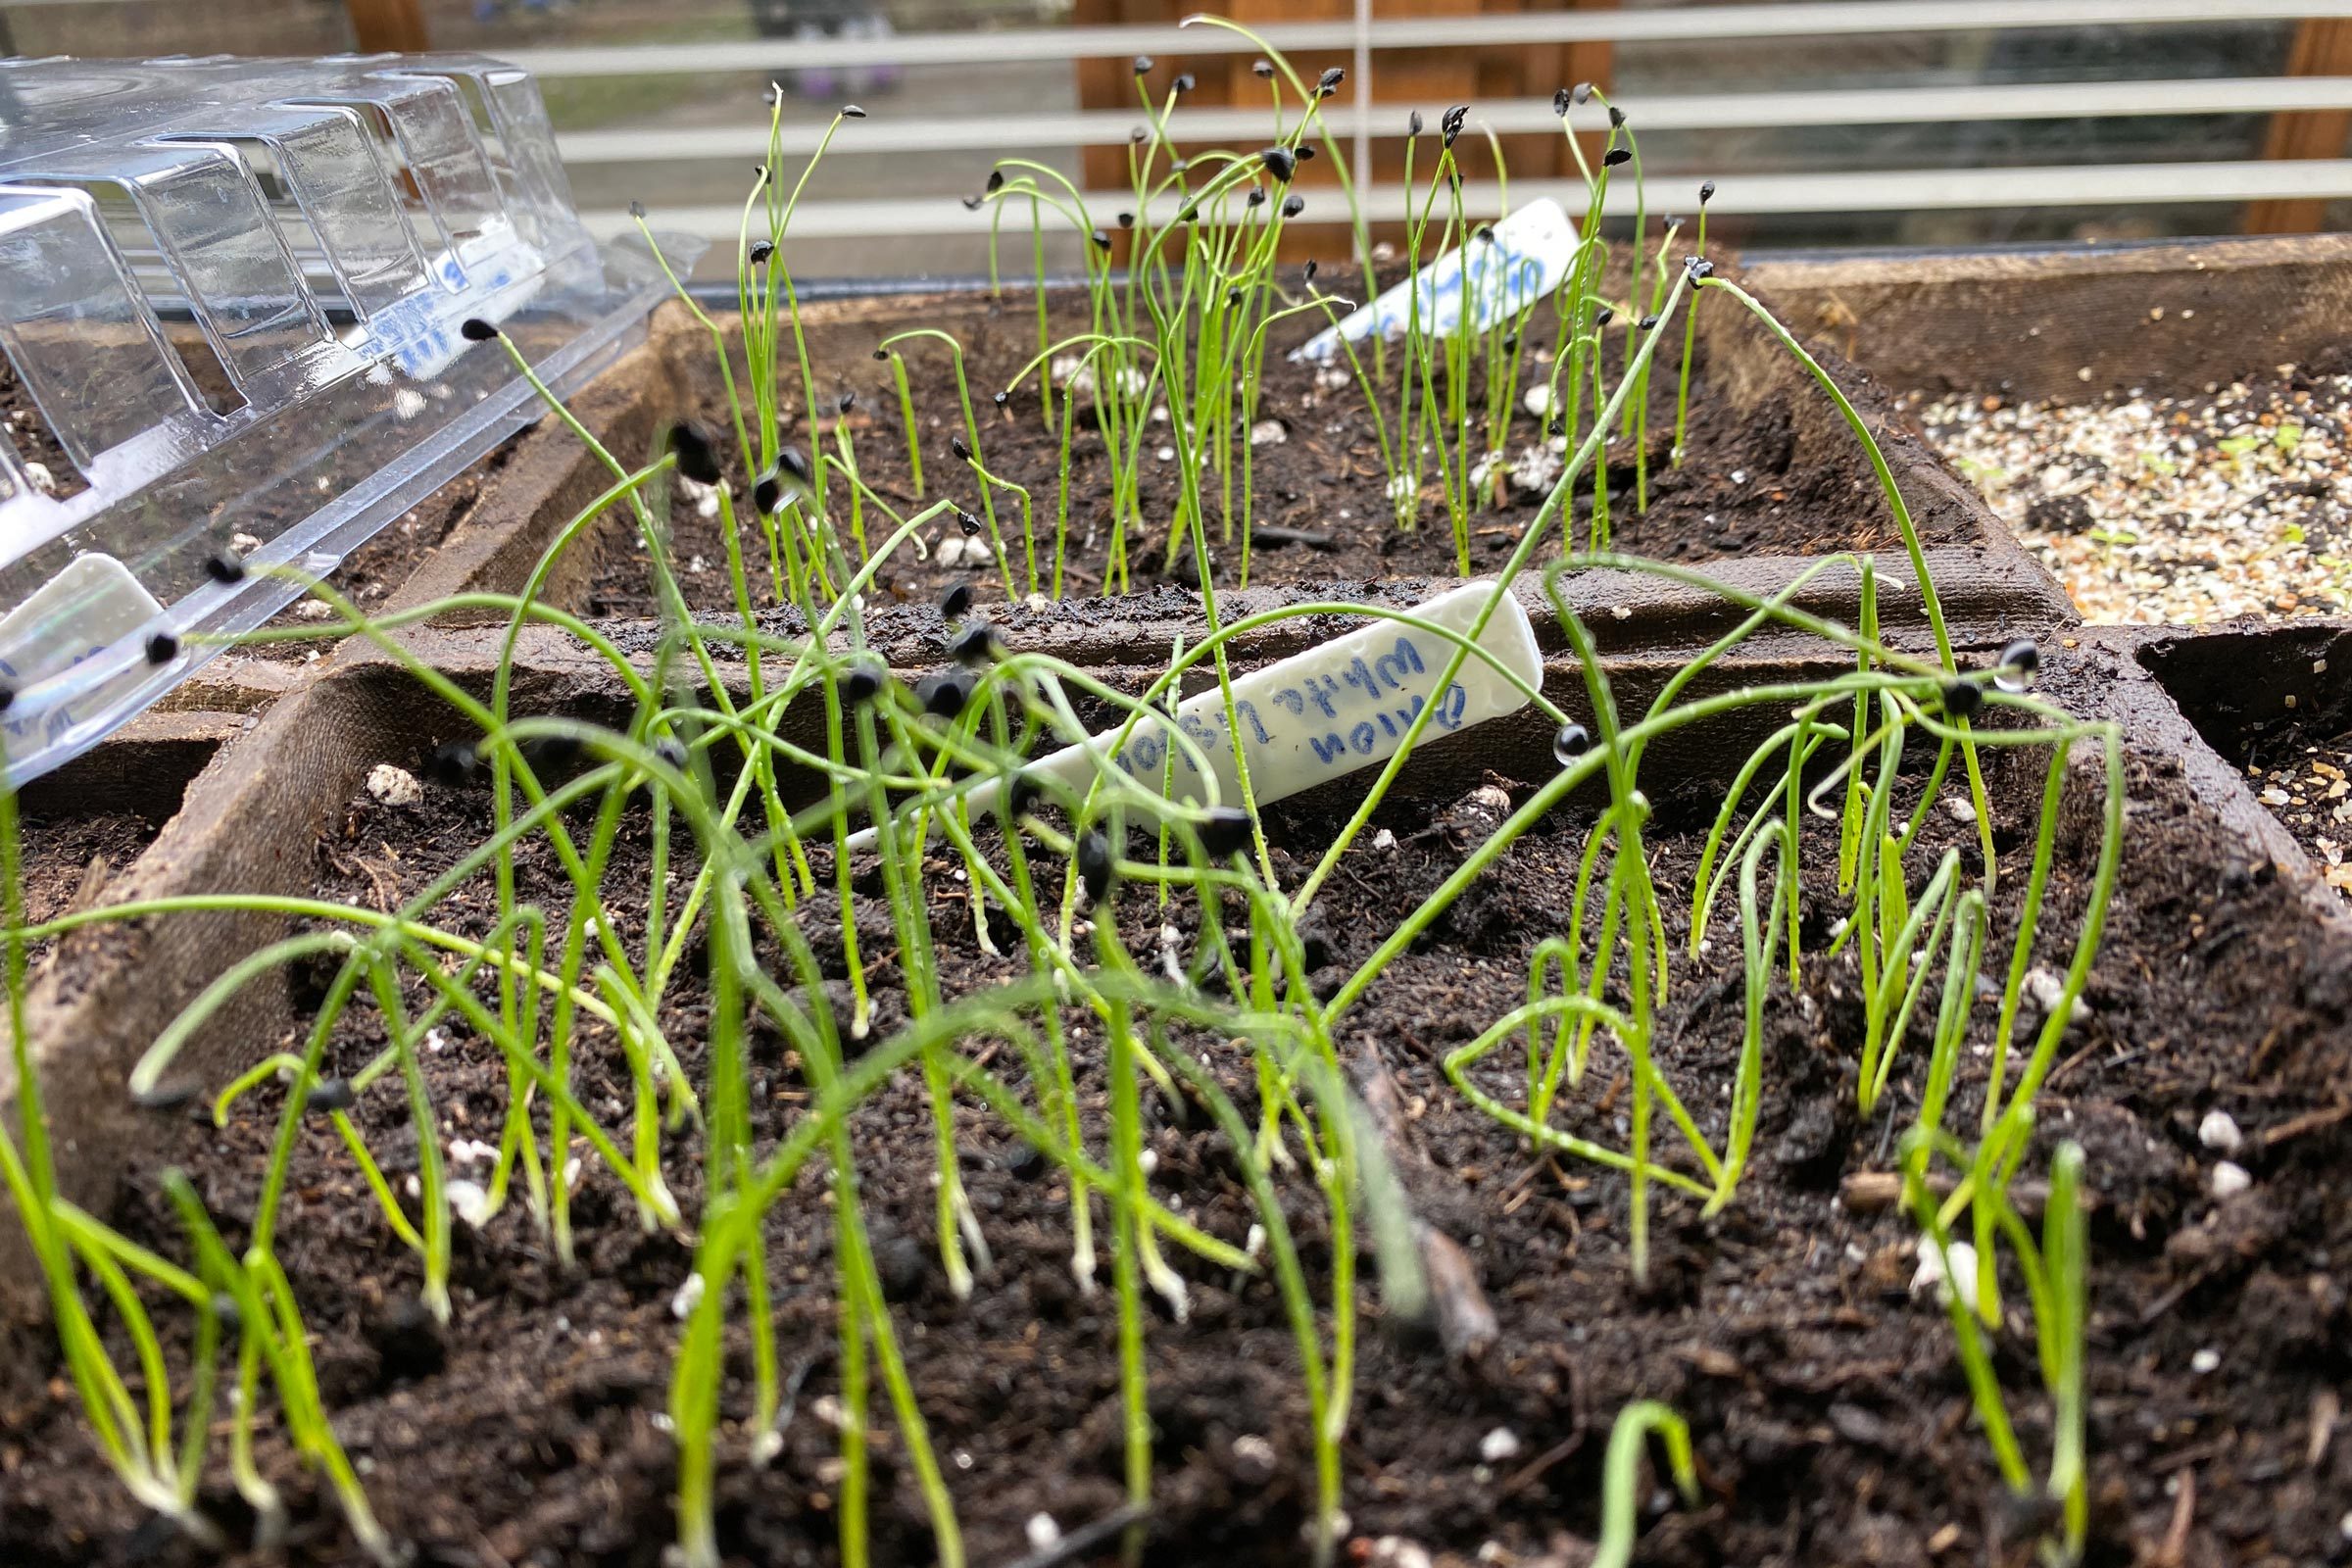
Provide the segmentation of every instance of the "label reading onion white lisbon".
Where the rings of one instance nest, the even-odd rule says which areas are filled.
[[[1466,316],[1473,330],[1483,331],[1499,319],[1514,316],[1558,287],[1575,257],[1578,241],[1574,226],[1558,204],[1547,198],[1528,203],[1494,225],[1486,238],[1474,238],[1313,337],[1291,355],[1294,360],[1321,362],[1337,354],[1343,340],[1361,341],[1377,331],[1390,338],[1401,336],[1411,324],[1435,336],[1450,335]],[[1416,290],[1420,298],[1416,324],[1411,301]]]
[[[1390,759],[1425,706],[1435,704],[1421,744],[1517,710],[1529,698],[1493,665],[1472,654],[1442,692],[1437,687],[1458,644],[1417,628],[1384,618],[1272,665],[1232,679],[1232,707],[1256,802],[1266,804]],[[1187,747],[1171,745],[1164,720],[1140,719],[1115,760],[1106,757],[1107,734],[1090,748],[1148,791],[1198,804],[1209,800],[1200,761]],[[1239,805],[1241,794],[1222,692],[1213,687],[1180,704],[1174,719],[1213,773],[1218,802]],[[1533,626],[1518,600],[1504,593],[1477,644],[1530,687],[1540,686],[1544,668]],[[1417,619],[1466,634],[1496,590],[1491,581],[1460,586],[1415,609]],[[1097,769],[1088,748],[1073,746],[1029,764],[1025,771],[1083,792]],[[993,802],[996,786],[990,782],[970,794],[975,814]]]

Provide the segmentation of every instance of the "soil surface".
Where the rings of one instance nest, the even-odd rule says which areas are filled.
[[[2328,884],[2346,899],[2352,899],[2352,863],[2346,857],[2352,846],[2352,735],[2291,725],[2263,734],[2242,760],[2252,791],[2307,851]]]
[[[366,612],[377,612],[409,580],[422,563],[470,512],[478,495],[511,459],[518,443],[536,424],[506,439],[421,503],[396,518],[347,557],[326,581]],[[333,640],[251,644],[238,650],[241,656],[301,663],[333,648]],[[332,619],[323,603],[306,598],[289,607],[269,624],[273,627],[315,624]]]
[[[39,923],[73,910],[93,906],[113,879],[119,877],[157,837],[162,826],[132,811],[48,819],[27,816],[21,819],[24,906],[27,923]],[[52,944],[39,943],[27,951],[34,959],[46,955]]]
[[[1350,1560],[1582,1564],[1594,1534],[1609,1423],[1630,1398],[1664,1398],[1689,1417],[1706,1481],[1701,1505],[1645,1514],[1641,1561],[1659,1564],[2030,1563],[2036,1511],[2007,1500],[1971,1409],[1941,1309],[1913,1296],[1913,1230],[1840,1191],[1888,1165],[1896,1123],[1854,1113],[1858,1010],[1851,958],[1809,957],[1798,993],[1777,984],[1765,1007],[1763,1120],[1749,1176],[1722,1217],[1662,1194],[1647,1287],[1629,1279],[1626,1182],[1599,1166],[1532,1156],[1446,1084],[1439,1059],[1523,1000],[1532,945],[1565,926],[1588,814],[1566,809],[1515,846],[1339,1023],[1354,1070],[1395,1088],[1392,1149],[1420,1214],[1466,1249],[1500,1333],[1467,1364],[1367,1300],[1346,1460]],[[2190,798],[2172,758],[2132,759],[2127,858],[2098,966],[2045,1091],[2030,1180],[2060,1136],[2083,1143],[2093,1190],[2088,1353],[2094,1562],[2281,1563],[2339,1561],[2352,1482],[2345,1262],[2352,1254],[2345,967],[2287,891]],[[560,1269],[518,1204],[458,1239],[455,1322],[444,1332],[416,1308],[417,1261],[389,1236],[347,1153],[322,1120],[305,1129],[277,1247],[307,1314],[327,1405],[384,1521],[434,1564],[656,1565],[672,1535],[673,1453],[663,1415],[684,1245],[644,1231],[611,1180],[591,1179],[576,1207],[582,1267]],[[963,1172],[995,1257],[968,1302],[953,1300],[931,1248],[930,1125],[919,1075],[905,1074],[859,1112],[855,1141],[885,1289],[975,1563],[1020,1559],[1039,1512],[1073,1531],[1121,1501],[1114,1314],[1072,1284],[1068,1196],[1057,1174],[972,1106],[958,1120]],[[1296,1564],[1310,1479],[1305,1406],[1276,1292],[1172,1253],[1193,1291],[1191,1321],[1148,1327],[1156,1456],[1149,1561]],[[755,1473],[727,1435],[718,1528],[736,1562],[834,1562],[830,1211],[812,1175],[770,1217],[778,1348],[799,1396],[773,1464]],[[59,1380],[47,1406],[0,1412],[0,1560],[32,1568],[213,1560],[143,1523],[99,1463]],[[1307,928],[1320,983],[1359,962],[1493,824],[1495,803],[1472,796],[1440,812],[1401,814],[1346,858]],[[488,831],[482,792],[432,787],[413,808],[357,799],[317,852],[320,892],[377,908],[409,896]],[[1720,1138],[1741,1025],[1737,930],[1723,909],[1698,960],[1679,927],[1658,1058],[1710,1137]],[[158,1112],[154,1160],[183,1162],[235,1244],[262,1176],[278,1092],[265,1089],[219,1130]],[[1238,1240],[1253,1220],[1230,1155],[1200,1112],[1152,1104],[1153,1192],[1214,1234]],[[506,1075],[487,1044],[455,1027],[423,1055],[447,1140],[496,1140]],[[884,1420],[874,1455],[873,1561],[927,1562],[932,1544],[902,1449]],[[1992,767],[2003,887],[1989,951],[2005,954],[2041,784],[2039,757]],[[943,980],[956,992],[1014,972],[975,944],[965,885],[938,858],[926,878]],[[2061,967],[2085,900],[2096,811],[2070,797],[2037,961]],[[261,1460],[297,1508],[294,1563],[355,1562],[349,1537],[268,1426]],[[1994,1356],[2029,1459],[2046,1467],[2049,1432],[2030,1330],[2013,1321]],[[1606,1047],[1556,1114],[1563,1129],[1622,1148],[1626,1067]],[[1692,798],[1662,790],[1649,846],[1672,922],[1705,832]],[[776,1035],[752,1041],[759,1142],[788,1126],[806,1088]],[[1200,908],[1130,886],[1117,904],[1121,937],[1154,964],[1164,918],[1189,950]],[[644,813],[630,815],[608,887],[623,940],[642,939],[649,853]],[[416,1165],[400,1090],[387,1080],[355,1112],[396,1188]],[[885,1033],[901,1020],[886,911],[865,866],[857,906]],[[1316,1291],[1326,1292],[1332,1244],[1313,1186],[1295,1172],[1280,1187]],[[1834,841],[1815,830],[1804,867],[1804,929],[1816,956],[1836,915]],[[2240,1126],[2250,1187],[2217,1202],[2200,1123],[2218,1108]],[[135,1239],[180,1253],[167,1206],[142,1175],[113,1216]],[[583,1046],[582,1099],[617,1125],[628,1090],[606,1040]],[[1269,822],[1285,880],[1299,876],[1335,824],[1301,812]],[[702,997],[682,977],[661,1020],[692,1075],[702,1075]],[[518,854],[522,895],[560,917],[568,894],[552,853],[535,840]],[[361,1005],[338,1027],[332,1070],[354,1071],[382,1044],[379,1019]],[[1255,1075],[1230,1046],[1178,1037],[1252,1110]],[[1092,1030],[1072,1045],[1097,1149],[1102,1085]],[[479,935],[494,902],[477,879],[437,916]],[[689,1215],[701,1197],[689,1145],[673,1139],[664,1163]],[[1975,834],[1937,810],[1912,868]],[[2052,654],[2052,687],[2081,695],[2108,671]],[[1925,1061],[1915,1035],[1889,1096],[1906,1121]],[[1984,1061],[1968,1050],[1953,1119],[1974,1116]],[[1506,1047],[1478,1075],[1509,1097],[1525,1057]],[[736,1330],[727,1413],[747,1407],[748,1344]],[[837,969],[830,898],[801,915]],[[205,1494],[233,1534],[242,1524],[218,1476]],[[315,1007],[318,974],[284,982]]]
[[[1826,461],[1797,464],[1790,398],[1820,396],[1799,374],[1741,407],[1708,374],[1703,344],[1693,368],[1686,464],[1671,466],[1679,342],[1662,345],[1651,374],[1646,438],[1619,431],[1607,449],[1611,547],[1654,558],[1683,561],[1900,547],[1900,538],[1860,447],[1841,444]],[[1244,503],[1241,469],[1246,445],[1257,510],[1248,578],[1256,584],[1464,573],[1434,455],[1428,460],[1418,526],[1400,530],[1386,493],[1389,472],[1362,387],[1345,368],[1291,363],[1289,338],[1266,352],[1255,445],[1237,424],[1231,448],[1233,533],[1226,535],[1222,478],[1203,473],[1215,582],[1240,582]],[[906,347],[926,489],[918,500],[906,452],[906,430],[888,367],[866,358],[817,368],[818,438],[794,419],[786,437],[806,452],[837,452],[835,429],[847,426],[864,483],[905,515],[944,497],[976,515],[983,510],[974,475],[949,445],[964,428],[951,360],[935,344]],[[963,364],[980,428],[979,456],[993,473],[1031,492],[1043,588],[1051,595],[1061,442],[1047,425],[1034,372],[1001,409],[989,401],[1037,356],[1036,320],[1010,299],[963,333]],[[986,561],[944,564],[936,550],[963,551],[964,531],[952,516],[925,532],[928,560],[905,552],[879,573],[885,595],[928,598],[952,582],[968,582],[983,602],[1029,592],[1019,496],[1001,488],[992,494],[1012,565],[1010,593],[984,518],[978,538],[992,546]],[[1555,457],[1538,485],[1511,476],[1547,443],[1543,422],[1515,397],[1493,502],[1468,516],[1469,574],[1498,567],[1520,541],[1559,470]],[[1071,451],[1066,596],[1102,593],[1112,540],[1108,457],[1082,400]],[[1188,547],[1171,567],[1167,537],[1180,488],[1172,426],[1155,421],[1141,439],[1141,527],[1125,540],[1135,590],[1163,579],[1198,586]],[[671,546],[683,593],[696,611],[734,611],[725,541],[713,501],[680,490],[670,514]],[[636,539],[611,552],[589,601],[596,614],[642,616],[658,612],[650,566]],[[1979,538],[1980,515],[1941,497],[1909,496],[1919,530],[1931,545]],[[1542,316],[1530,324],[1518,388],[1548,381],[1552,325]],[[747,515],[738,518],[756,604],[769,603],[767,547]],[[735,443],[722,406],[700,413],[725,462]],[[1591,538],[1592,485],[1583,481],[1573,505],[1578,549]],[[1648,451],[1648,511],[1637,510],[1637,452]],[[864,536],[877,544],[890,525],[869,504]],[[788,414],[803,403],[797,370],[784,376]],[[1395,426],[1397,392],[1381,390],[1382,416]],[[1623,343],[1611,329],[1611,386]],[[1473,379],[1472,407],[1484,409],[1483,375]],[[1842,364],[1833,370],[1849,389],[1860,379]],[[846,499],[830,501],[837,523],[848,521]]]

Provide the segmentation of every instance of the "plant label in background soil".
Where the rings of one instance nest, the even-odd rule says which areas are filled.
[[[1529,696],[1485,659],[1470,656],[1441,693],[1437,687],[1458,645],[1418,628],[1384,619],[1231,681],[1232,704],[1255,802],[1267,804],[1391,759],[1424,707],[1435,704],[1421,744],[1513,712],[1527,705]],[[1116,766],[1147,791],[1184,802],[1207,803],[1200,761],[1183,745],[1172,745],[1163,721],[1139,720],[1115,760],[1104,756],[1107,735],[1041,759],[1026,770],[1082,792],[1102,765]],[[1203,755],[1220,804],[1238,804],[1242,798],[1223,692],[1213,686],[1178,707],[1174,722]],[[1544,663],[1525,609],[1506,590],[1476,644],[1530,688],[1541,687]],[[1497,589],[1491,580],[1464,584],[1417,607],[1415,618],[1466,635]],[[969,796],[975,811],[994,801],[993,780]]]
[[[1528,203],[1493,226],[1490,239],[1472,239],[1304,343],[1291,358],[1322,362],[1338,352],[1343,341],[1360,341],[1377,330],[1389,338],[1402,337],[1412,320],[1412,297],[1419,291],[1418,328],[1432,335],[1451,335],[1462,322],[1466,308],[1472,330],[1484,331],[1497,320],[1518,314],[1558,287],[1573,260],[1579,239],[1566,214],[1556,202],[1546,198]]]

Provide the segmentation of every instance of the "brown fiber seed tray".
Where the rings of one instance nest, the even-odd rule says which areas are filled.
[[[1973,1561],[2019,1543],[1977,1433],[1939,1313],[1909,1298],[1908,1226],[1844,1195],[1885,1165],[1886,1128],[1853,1117],[1850,976],[1824,962],[1767,1003],[1767,1111],[1749,1187],[1720,1220],[1661,1201],[1652,1285],[1628,1284],[1623,1182],[1600,1168],[1546,1168],[1452,1096],[1435,1060],[1522,997],[1528,947],[1562,922],[1589,808],[1574,803],[1520,845],[1368,994],[1348,1036],[1358,1075],[1403,1110],[1395,1141],[1418,1210],[1467,1250],[1500,1333],[1483,1359],[1464,1365],[1368,1301],[1347,1493],[1353,1529],[1469,1557],[1490,1540],[1525,1559],[1593,1536],[1607,1421],[1630,1397],[1665,1397],[1690,1418],[1711,1486],[1701,1506],[1650,1526],[1644,1557],[1663,1563],[1916,1560],[1888,1550],[1933,1540]],[[2045,1094],[2037,1165],[2060,1135],[2091,1151],[2092,1475],[2102,1542],[2160,1544],[2176,1515],[2167,1478],[2193,1465],[2201,1499],[2187,1538],[2204,1560],[2248,1560],[2248,1541],[2302,1561],[2330,1551],[2346,1461],[2308,1467],[2316,1353],[2345,1329],[2343,1294],[2316,1259],[2352,1245],[2352,1213],[2332,1190],[2352,1134],[2340,1118],[2351,948],[2305,866],[2278,863],[2236,771],[2205,749],[2126,646],[2050,628],[2045,693],[2127,725],[2130,820],[2122,881],[2088,1006]],[[446,1335],[419,1330],[413,1261],[358,1212],[362,1191],[326,1136],[301,1153],[284,1255],[313,1321],[328,1401],[389,1524],[443,1557],[490,1546],[508,1561],[654,1561],[669,1535],[670,1447],[658,1427],[684,1251],[606,1198],[582,1202],[584,1271],[557,1272],[515,1214],[461,1244],[459,1316]],[[926,1124],[910,1082],[862,1112],[856,1131],[887,1284],[942,1453],[975,1560],[1012,1560],[1036,1510],[1074,1528],[1118,1501],[1110,1316],[1070,1284],[1066,1200],[981,1116],[962,1126],[963,1164],[998,1257],[969,1304],[952,1302],[927,1250]],[[436,788],[419,808],[382,808],[357,788],[367,764],[420,759],[450,721],[382,660],[349,660],[263,720],[308,748],[228,749],[189,801],[183,833],[251,840],[222,808],[267,812],[286,886],[373,902],[414,886],[480,836],[485,797]],[[1295,1562],[1308,1470],[1286,1332],[1267,1288],[1189,1264],[1195,1315],[1150,1326],[1158,1455],[1152,1561]],[[1318,931],[1341,973],[1457,861],[1479,830],[1469,790],[1488,781],[1516,797],[1554,766],[1539,727],[1501,725],[1472,760],[1431,754],[1383,822],[1397,842],[1350,852]],[[118,1563],[153,1546],[92,1465],[77,1427],[39,1391],[52,1361],[28,1334],[14,1364],[5,1423],[24,1439],[0,1531],[11,1559]],[[830,1432],[798,1420],[769,1471],[722,1470],[722,1539],[744,1561],[831,1561]],[[111,1210],[135,1236],[168,1239],[151,1169],[179,1158],[224,1212],[247,1203],[271,1102],[267,1093],[218,1136],[157,1111],[112,1117],[141,1152]],[[810,1402],[832,1389],[827,1219],[812,1186],[777,1207],[781,1347]],[[1737,971],[1723,928],[1708,958],[1678,959],[1661,1047],[1668,1069],[1698,1085],[1722,1077],[1738,1042]],[[1221,1233],[1248,1225],[1232,1165],[1196,1114],[1154,1122],[1155,1189]],[[535,637],[525,649],[518,707],[609,718],[621,699],[612,679]],[[1707,635],[1703,620],[1628,603],[1648,642],[1609,657],[1622,701],[1635,706]],[[2070,932],[2095,842],[2096,791],[2079,760],[2064,800],[2051,919]],[[920,1561],[930,1548],[896,1446],[876,1456],[876,1560]],[[1996,761],[1990,780],[2012,902],[2041,783],[2037,759]],[[462,1033],[429,1065],[443,1106],[482,1123],[504,1076]],[[326,1506],[272,1444],[262,1455],[296,1502],[298,1562],[352,1560]],[[2215,1107],[2245,1127],[2253,1189],[2217,1205],[2196,1126]],[[1664,888],[1684,885],[1705,825],[1681,794],[1662,791],[1651,845]],[[951,985],[994,979],[945,874],[929,883]],[[2003,1338],[1997,1363],[2030,1453],[2048,1441],[2030,1344]],[[1330,835],[1336,802],[1283,806],[1270,826],[1293,873]],[[1719,783],[1748,731],[1652,756],[1656,776]],[[432,661],[470,683],[487,675],[495,635],[462,631],[418,639]],[[1605,1056],[1563,1124],[1608,1140],[1622,1108]],[[1725,679],[1777,679],[1842,662],[1793,645],[1744,658]],[[1139,613],[1129,657],[1098,640],[1098,670],[1140,679],[1178,608],[1155,625]],[[81,1061],[137,1049],[159,1001],[79,1038]],[[772,1041],[754,1048],[772,1137],[797,1082]],[[396,1183],[416,1158],[381,1094],[364,1115]],[[100,1106],[106,1076],[68,1069],[52,1095],[61,1121]],[[238,1050],[303,1017],[299,992],[275,986]],[[1163,916],[1139,889],[1118,915],[1128,941],[1150,952]],[[124,954],[85,941],[61,959],[120,989]],[[913,611],[886,645],[903,670],[937,662]],[[1830,866],[1807,862],[1808,927],[1818,945],[1834,902]],[[336,1059],[351,1066],[374,1042],[367,1011],[346,1020]],[[667,1024],[695,1071],[692,985]],[[544,858],[525,858],[526,895],[562,899]],[[1323,1278],[1331,1240],[1301,1220],[1306,1267]],[[42,1030],[100,1021],[40,996]],[[1980,659],[2016,626],[1962,625]],[[141,975],[164,976],[169,923],[153,933]],[[1220,1058],[1218,1073],[1250,1104],[1247,1064]],[[150,888],[202,867],[148,858]],[[1968,1114],[1984,1068],[1967,1053],[1959,1102]],[[1500,1427],[1521,1446],[1491,1464],[1480,1446]],[[1939,813],[1930,848],[1975,839]],[[1572,695],[1577,671],[1555,657],[1546,685]],[[449,911],[460,924],[484,918],[478,891]],[[1723,1103],[1692,1097],[1710,1129]],[[2224,1374],[2189,1369],[2210,1348]]]

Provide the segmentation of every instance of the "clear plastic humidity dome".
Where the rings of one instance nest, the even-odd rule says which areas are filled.
[[[69,760],[184,678],[230,635],[264,623],[354,548],[542,410],[502,345],[466,342],[459,325],[472,316],[499,322],[559,391],[581,383],[637,338],[663,282],[643,249],[597,250],[576,217],[537,87],[525,72],[473,56],[0,62],[0,685],[7,777],[17,783]]]

